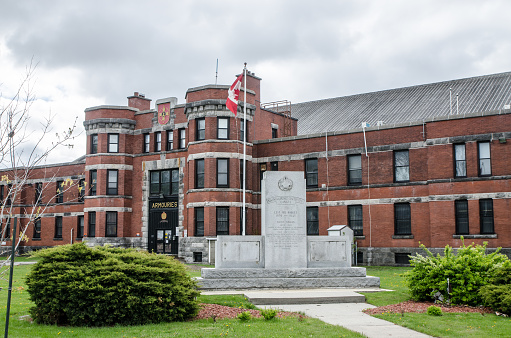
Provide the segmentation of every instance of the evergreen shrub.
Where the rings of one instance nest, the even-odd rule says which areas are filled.
[[[273,309],[269,308],[270,309],[261,309],[260,311],[261,315],[266,319],[264,320],[271,320],[275,318],[278,313],[278,311],[277,309]]]
[[[128,249],[101,247],[89,248],[84,243],[70,245],[65,245],[39,251],[34,255],[41,258],[35,265],[27,277],[28,292],[35,306],[29,310],[35,322],[43,324],[86,326],[134,325],[185,320],[196,315],[200,306],[196,298],[200,294],[196,289],[196,284],[187,273],[184,265],[171,257]]]
[[[495,269],[505,262],[510,260],[504,255],[499,253],[500,249],[490,254],[485,253],[487,242],[483,246],[472,244],[467,247],[464,243],[458,250],[456,255],[450,246],[445,247],[443,256],[439,255],[435,256],[421,243],[421,248],[426,252],[427,256],[416,255],[410,257],[411,270],[404,274],[412,299],[419,301],[433,301],[435,292],[440,292],[445,300],[449,299],[452,304],[480,305],[482,301],[478,291],[483,286],[487,284]],[[447,292],[447,278],[452,291],[449,295]]]
[[[511,316],[511,262],[507,261],[499,267],[495,269],[492,277],[489,283],[480,289],[479,293],[483,301],[484,305],[491,307],[492,309],[506,314]]]
[[[442,309],[440,307],[432,305],[427,308],[427,313],[428,315],[437,316],[442,316]]]

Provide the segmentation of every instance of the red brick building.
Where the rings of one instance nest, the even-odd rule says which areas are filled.
[[[359,250],[358,259],[371,264],[399,264],[407,262],[407,255],[418,251],[419,243],[438,251],[447,245],[458,247],[463,236],[466,243],[488,243],[489,248],[502,247],[504,253],[511,254],[511,144],[511,72],[290,105],[284,101],[261,106],[260,87],[261,79],[249,72],[247,84],[246,234],[260,234],[260,179],[266,170],[303,171],[307,182],[307,228],[310,235],[326,235],[329,226],[346,223],[354,230]],[[20,200],[12,202],[21,216],[32,206],[31,202],[46,169],[54,170],[56,174],[43,181],[58,186],[70,179],[85,189],[64,191],[62,203],[52,203],[40,218],[39,231],[27,231],[26,247],[52,246],[86,239],[88,243],[139,247],[158,252],[177,255],[188,261],[209,261],[214,251],[214,240],[217,235],[237,235],[241,233],[242,205],[243,141],[243,102],[236,117],[225,107],[228,85],[207,85],[187,90],[185,103],[179,105],[176,98],[159,99],[152,108],[150,100],[138,92],[128,98],[128,106],[100,106],[86,109],[84,124],[87,136],[86,156],[74,162],[40,168],[35,171]],[[361,129],[362,121],[372,124]]]

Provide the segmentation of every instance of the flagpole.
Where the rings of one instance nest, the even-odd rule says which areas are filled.
[[[244,118],[243,125],[244,123],[243,152],[243,187],[242,192],[243,196],[242,219],[242,235],[245,236],[246,228],[246,171],[246,140],[247,136],[246,121],[246,109],[247,105],[246,96],[247,91],[246,82],[246,77],[247,69],[246,67],[247,63],[244,63]]]

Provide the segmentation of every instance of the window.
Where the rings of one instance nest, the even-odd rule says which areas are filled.
[[[168,130],[167,133],[167,139],[166,150],[168,151],[173,150],[173,130]]]
[[[144,153],[146,153],[150,152],[150,134],[146,133],[144,134],[143,135],[143,149],[142,149]]]
[[[83,238],[84,232],[84,216],[78,216],[77,219],[77,238]]]
[[[54,238],[57,239],[61,239],[62,237],[62,229],[63,223],[62,216],[56,216],[55,219],[55,229]]]
[[[242,158],[240,161],[240,187],[243,188],[244,176],[244,169],[245,171],[249,168],[245,169],[244,168],[244,162]],[[247,189],[248,185],[248,182],[245,182],[245,186]],[[246,172],[245,175],[246,177]]]
[[[97,134],[93,134],[91,135],[90,153],[92,154],[96,154],[98,151],[98,136]]]
[[[169,170],[153,171],[150,172],[150,195],[169,195],[178,194],[179,184],[179,174],[178,169],[167,169]]]
[[[117,237],[117,212],[106,212],[106,224],[105,237]]]
[[[363,236],[363,212],[362,205],[349,205],[348,208],[348,226],[353,230],[354,234],[354,236]]]
[[[227,118],[219,117],[217,120],[217,138],[220,139],[229,139],[229,118]]]
[[[468,200],[455,200],[455,220],[456,228],[455,230],[457,235],[464,235],[469,234],[469,223],[468,204]]]
[[[274,138],[278,138],[278,129],[276,128],[272,128],[272,136],[273,140]]]
[[[216,210],[216,234],[219,235],[229,235],[229,208],[227,207],[217,207]]]
[[[467,175],[466,159],[465,144],[454,144],[454,156],[455,164],[454,162],[455,173],[455,177],[466,177]]]
[[[273,161],[275,162],[270,162],[270,165],[271,171],[278,171],[278,161]]]
[[[204,188],[204,169],[205,171],[204,163],[204,159],[196,159],[195,162],[195,188],[199,189]]]
[[[490,142],[482,142],[478,143],[478,152],[479,172],[479,176],[490,176],[491,174],[491,168],[490,147]]]
[[[118,193],[118,170],[107,170],[107,195],[117,195]]]
[[[118,153],[119,151],[119,134],[108,134],[108,152],[111,153]]]
[[[38,203],[42,202],[42,183],[35,183],[35,199],[34,204],[38,204]],[[2,187],[3,189],[3,186]]]
[[[14,192],[12,190],[12,184],[8,184],[7,187],[7,197],[5,203],[7,205],[11,205],[12,201],[11,195],[12,196]]]
[[[95,237],[96,221],[96,212],[88,212],[88,237]]]
[[[349,155],[348,158],[348,184],[351,185],[361,185],[362,183],[362,176],[361,159],[361,155]]]
[[[318,186],[318,160],[316,159],[306,159],[305,162],[306,187],[309,188],[313,188]]]
[[[89,175],[90,173],[90,189],[89,194],[90,196],[94,196],[96,195],[97,179],[97,170],[90,170]]]
[[[479,199],[480,217],[480,228],[481,226],[480,233],[483,234],[494,234],[494,227],[493,204],[493,199]]]
[[[56,188],[55,203],[63,203],[64,186],[64,181],[57,181],[56,184]]]
[[[195,236],[204,236],[204,208],[202,207],[198,207],[194,209],[195,211]]]
[[[161,132],[156,132],[154,135],[155,139],[155,143],[154,150],[156,152],[160,152],[162,149],[162,139]]]
[[[394,203],[395,215],[395,235],[411,235],[411,220],[410,203]]]
[[[41,218],[36,218],[34,222],[34,228],[33,237],[34,239],[41,238]]]
[[[11,234],[10,227],[11,222],[11,218],[10,217],[6,219],[5,220],[5,227],[6,228],[2,229],[2,235],[4,239],[9,239]]]
[[[306,209],[307,225],[307,234],[308,236],[319,235],[319,224],[318,211],[318,207],[307,207]]]
[[[409,181],[409,150],[402,150],[400,151],[394,151],[394,182],[404,182]]]
[[[178,130],[179,140],[179,144],[178,145],[179,149],[184,149],[186,146],[186,130],[183,128]]]
[[[205,140],[205,118],[199,118],[201,119],[196,119],[196,139],[197,141],[201,140]]]
[[[79,202],[83,202],[84,201],[85,191],[85,179],[81,179],[79,180],[78,191],[78,200]]]
[[[240,140],[243,141],[244,141],[245,133],[245,126],[244,121],[242,118],[240,121]],[[248,120],[247,122],[247,131],[248,129]],[[247,134],[247,142],[248,140],[248,132]]]
[[[229,175],[229,169],[228,171],[229,164],[229,159],[217,159],[217,187],[228,187],[229,185],[229,179],[228,181]]]

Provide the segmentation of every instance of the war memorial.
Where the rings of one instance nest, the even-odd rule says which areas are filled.
[[[262,227],[260,236],[218,236],[215,255],[215,268],[203,268],[199,284],[202,290],[215,289],[287,288],[348,287],[352,288],[379,287],[379,278],[366,275],[366,268],[351,266],[352,258],[353,231],[348,226],[334,226],[329,232],[329,236],[307,236],[306,221],[306,192],[303,172],[292,171],[272,171],[264,173],[262,184]]]

